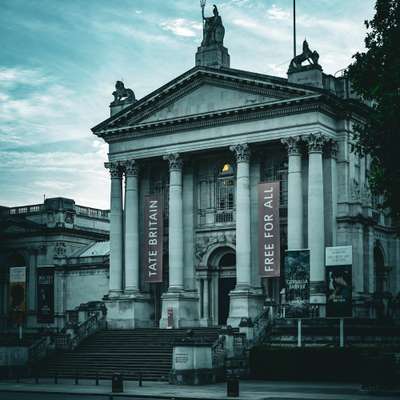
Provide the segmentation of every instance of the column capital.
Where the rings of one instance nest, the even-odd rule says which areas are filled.
[[[301,153],[300,149],[301,137],[299,136],[291,136],[293,137],[289,137],[281,139],[281,143],[285,145],[287,147],[289,156],[290,155],[300,155]]]
[[[136,160],[132,159],[128,160],[127,160],[122,164],[124,165],[125,173],[126,176],[130,176],[137,177],[139,172],[139,166]]]
[[[171,171],[175,170],[177,171],[181,171],[183,166],[183,161],[179,153],[170,153],[172,154],[165,155],[163,158],[163,159],[168,161],[169,163],[169,167]]]
[[[329,153],[331,158],[336,159],[337,159],[338,149],[338,144],[336,140],[332,139],[330,139],[329,142]]]
[[[328,138],[320,133],[315,133],[317,134],[312,134],[304,136],[303,135],[303,139],[307,144],[309,153],[322,153],[324,145],[328,142]]]
[[[235,154],[237,163],[242,162],[249,162],[251,153],[248,144],[244,143],[242,144],[238,144],[230,146],[229,149]]]
[[[118,178],[121,179],[123,172],[123,170],[120,162],[108,162],[104,163],[104,165],[107,170],[108,168],[112,179],[114,178]]]

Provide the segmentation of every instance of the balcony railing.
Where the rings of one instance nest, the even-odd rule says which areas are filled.
[[[37,204],[33,205],[29,205],[27,206],[15,207],[9,208],[5,210],[5,213],[7,213],[10,215],[15,215],[28,214],[42,212],[44,208],[44,204]]]
[[[109,219],[110,210],[104,210],[87,207],[82,206],[78,205],[75,205],[75,211],[77,215],[86,216],[86,217],[102,219]]]

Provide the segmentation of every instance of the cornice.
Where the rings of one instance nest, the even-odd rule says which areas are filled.
[[[270,85],[264,84],[253,85],[248,82],[234,82],[222,81],[213,77],[205,77],[205,78],[193,80],[190,84],[179,89],[174,93],[161,100],[157,101],[156,104],[150,103],[149,106],[144,109],[140,112],[136,112],[135,114],[129,122],[131,124],[139,123],[142,120],[150,116],[154,113],[166,107],[194,91],[204,84],[209,84],[217,87],[240,90],[240,91],[254,94],[258,94],[276,98],[279,100],[283,100],[292,98],[294,94],[299,94],[299,91],[289,90],[284,91],[281,89],[271,88]],[[111,128],[115,125],[116,129],[121,124],[121,120],[118,120],[110,123],[109,128]],[[130,118],[127,116],[124,120],[125,122]]]
[[[180,88],[184,88],[180,91],[187,91],[189,82],[197,81],[204,84],[205,79],[212,79],[213,83],[218,82],[222,85],[222,82],[234,82],[237,88],[244,84],[247,89],[252,88],[251,91],[257,90],[268,89],[281,94],[281,98],[290,95],[301,95],[306,96],[315,92],[310,89],[294,87],[286,81],[279,82],[275,81],[270,77],[238,70],[217,70],[195,67],[136,102],[135,104],[123,110],[92,128],[92,132],[101,137],[102,128],[112,125],[118,125],[133,117],[139,113],[144,109],[146,113],[150,105],[155,104],[159,108],[162,100],[167,97],[167,103],[171,97],[171,93]]]
[[[128,140],[132,138],[132,134],[136,137],[140,137],[155,134],[166,134],[186,130],[200,129],[247,121],[266,119],[317,111],[325,113],[334,118],[338,118],[338,113],[331,107],[320,102],[321,95],[315,95],[307,97],[247,106],[235,109],[223,110],[167,120],[159,121],[147,124],[141,124],[113,130],[104,133],[102,136],[108,143],[124,140]]]

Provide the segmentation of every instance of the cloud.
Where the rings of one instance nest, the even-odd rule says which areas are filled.
[[[198,22],[192,21],[183,18],[174,19],[162,22],[161,25],[162,29],[171,32],[177,36],[190,37],[194,37],[198,35],[198,33],[202,28],[202,24]]]
[[[269,19],[276,20],[289,20],[291,15],[289,12],[273,4],[271,8],[267,11],[267,15]]]
[[[7,88],[18,85],[22,85],[37,86],[42,85],[49,81],[49,77],[44,75],[38,70],[34,69],[30,69],[19,67],[0,67],[0,87]]]

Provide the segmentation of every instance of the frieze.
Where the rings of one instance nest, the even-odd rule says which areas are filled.
[[[249,162],[250,158],[250,149],[248,145],[248,144],[243,143],[245,144],[239,144],[231,146],[230,147],[229,149],[235,154],[237,163],[244,162]]]
[[[305,99],[303,104],[296,103],[283,105],[279,108],[276,107],[272,108],[270,104],[265,104],[252,106],[251,109],[245,108],[224,112],[221,111],[204,115],[194,116],[163,121],[140,125],[127,126],[110,132],[104,130],[99,132],[98,136],[106,138],[109,143],[121,140],[125,138],[130,138],[130,134],[135,133],[136,137],[144,136],[152,134],[166,134],[175,133],[180,130],[199,129],[213,127],[231,123],[237,123],[252,120],[282,117],[296,113],[318,112],[322,112],[334,118],[338,118],[338,112],[331,107],[317,102],[310,103],[310,100],[320,100],[315,97],[311,98]]]

